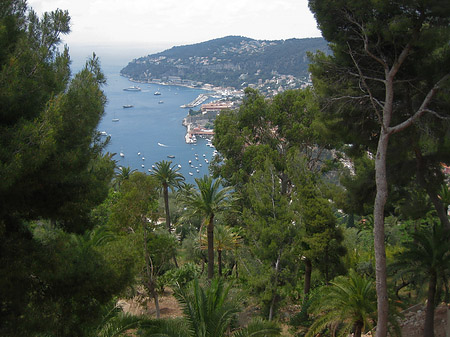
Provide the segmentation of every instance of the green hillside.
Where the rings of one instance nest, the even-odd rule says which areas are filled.
[[[294,77],[292,81],[298,84],[307,80],[308,76],[308,61],[307,52],[319,50],[327,50],[327,45],[325,40],[321,38],[293,39],[272,41],[258,40],[237,36],[230,36],[191,45],[173,47],[165,51],[136,59],[130,62],[126,67],[121,70],[121,74],[139,81],[147,81],[157,79],[166,80],[171,76],[179,77],[183,80],[188,80],[222,86],[230,86],[238,88],[250,84],[255,84],[269,80],[279,75],[290,75]]]

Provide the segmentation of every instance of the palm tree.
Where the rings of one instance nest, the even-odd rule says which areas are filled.
[[[230,336],[229,332],[230,324],[238,310],[237,306],[228,300],[228,296],[231,285],[226,286],[221,278],[212,280],[209,286],[205,289],[200,286],[198,280],[195,278],[190,287],[184,288],[179,287],[175,290],[174,294],[181,306],[184,314],[185,321],[185,325],[175,322],[176,324],[169,322],[158,329],[159,333],[152,334],[149,336],[170,337],[219,337]],[[279,336],[280,330],[274,323],[260,320],[254,320],[247,327],[235,330],[231,336],[240,337],[258,337]]]
[[[411,234],[412,240],[404,243],[405,250],[397,255],[393,266],[416,277],[419,275],[423,276],[428,282],[428,288],[426,312],[424,328],[424,337],[430,337],[434,336],[434,318],[435,302],[439,279],[443,280],[444,285],[450,272],[450,251],[448,246],[449,238],[449,233],[442,224],[439,222],[431,226],[419,229],[416,233]]]
[[[362,332],[373,327],[375,321],[377,304],[376,299],[376,292],[373,280],[362,277],[350,269],[349,276],[337,276],[330,284],[330,286],[324,286],[312,300],[311,309],[312,313],[321,315],[314,322],[305,337],[312,337],[327,327],[338,333],[339,336],[345,336],[349,334],[353,331],[355,337],[360,337]]]
[[[102,322],[96,327],[95,331],[87,331],[85,336],[100,337],[115,337],[124,336],[126,332],[137,328],[144,320],[140,317],[134,316],[123,312],[122,308],[118,305],[112,302],[101,307],[103,312]]]
[[[121,167],[121,165],[118,169],[118,171],[115,178],[114,179],[114,186],[117,188],[115,189],[120,188],[121,185],[124,181],[129,179],[132,174],[137,170],[135,169],[132,170],[130,167]]]
[[[228,250],[233,250],[237,248],[240,244],[241,238],[237,232],[231,227],[224,225],[216,225],[214,228],[214,247],[217,252],[218,256],[218,270],[219,276],[222,276],[222,252]],[[201,237],[201,249],[207,249],[207,237],[203,234]]]
[[[208,278],[212,279],[214,275],[214,221],[215,215],[230,207],[234,196],[231,193],[231,187],[221,188],[221,178],[213,181],[212,177],[206,175],[202,178],[197,178],[195,179],[198,189],[192,190],[188,193],[183,193],[182,197],[182,201],[186,208],[187,213],[190,215],[201,215],[204,219],[204,223],[207,223],[208,264]]]
[[[184,176],[178,172],[180,168],[175,165],[171,166],[172,161],[166,161],[165,160],[155,163],[156,167],[152,170],[151,175],[155,177],[160,183],[162,188],[164,200],[166,219],[166,226],[168,231],[171,232],[171,224],[169,208],[169,201],[168,192],[169,188],[173,191],[177,187],[185,180]]]

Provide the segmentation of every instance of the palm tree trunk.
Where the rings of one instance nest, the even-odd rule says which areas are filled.
[[[430,278],[428,287],[428,291],[426,311],[424,329],[424,337],[434,337],[434,320],[435,300],[437,277],[436,272],[433,272]]]
[[[218,270],[219,276],[222,276],[222,250],[218,250]]]
[[[168,185],[167,184],[163,184],[163,192],[165,208],[166,222],[166,227],[170,234],[171,232],[171,223],[169,207],[168,189]]]
[[[305,274],[304,289],[304,293],[305,297],[308,295],[311,287],[311,283],[312,267],[311,259],[305,258],[304,263],[305,261]]]
[[[356,322],[358,323],[355,323],[354,330],[354,337],[361,337],[362,333],[362,324],[360,322]]]
[[[212,215],[209,220],[208,227],[207,225],[208,255],[208,279],[212,279],[214,276],[214,222],[214,215]]]

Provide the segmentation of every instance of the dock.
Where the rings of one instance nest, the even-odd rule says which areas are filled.
[[[179,106],[182,108],[191,108],[197,106],[201,104],[207,100],[209,96],[205,94],[200,94],[198,97],[191,102],[187,104]]]

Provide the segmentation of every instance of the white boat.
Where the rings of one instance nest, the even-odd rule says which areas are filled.
[[[140,165],[143,167],[141,168],[144,168],[144,164]]]
[[[190,164],[193,162],[190,160],[187,162]]]
[[[120,157],[124,157],[125,156],[123,152],[120,152],[119,156],[120,154]]]
[[[105,131],[103,131],[99,133],[101,134],[99,135],[103,136],[107,136],[107,132]]]
[[[159,90],[155,92],[154,95],[161,95],[161,92]]]
[[[158,144],[157,142],[158,146],[165,147],[169,147],[166,145],[158,142]]]
[[[197,168],[196,172],[199,173],[200,172]]]
[[[183,167],[179,164],[177,165],[178,167],[179,168]]]
[[[138,152],[137,155],[140,156],[141,154],[141,152]]]
[[[189,175],[193,176],[193,173],[191,172],[189,172]]]
[[[141,88],[137,86],[130,86],[132,87],[125,88],[122,90],[127,91],[141,91]]]
[[[159,104],[163,104],[164,103],[161,99],[158,103]]]
[[[123,105],[123,108],[133,108],[134,106],[130,104],[125,104],[127,105]]]
[[[117,122],[120,120],[118,118],[114,118],[113,117],[112,122]]]
[[[142,157],[142,160],[145,160],[145,157]]]

